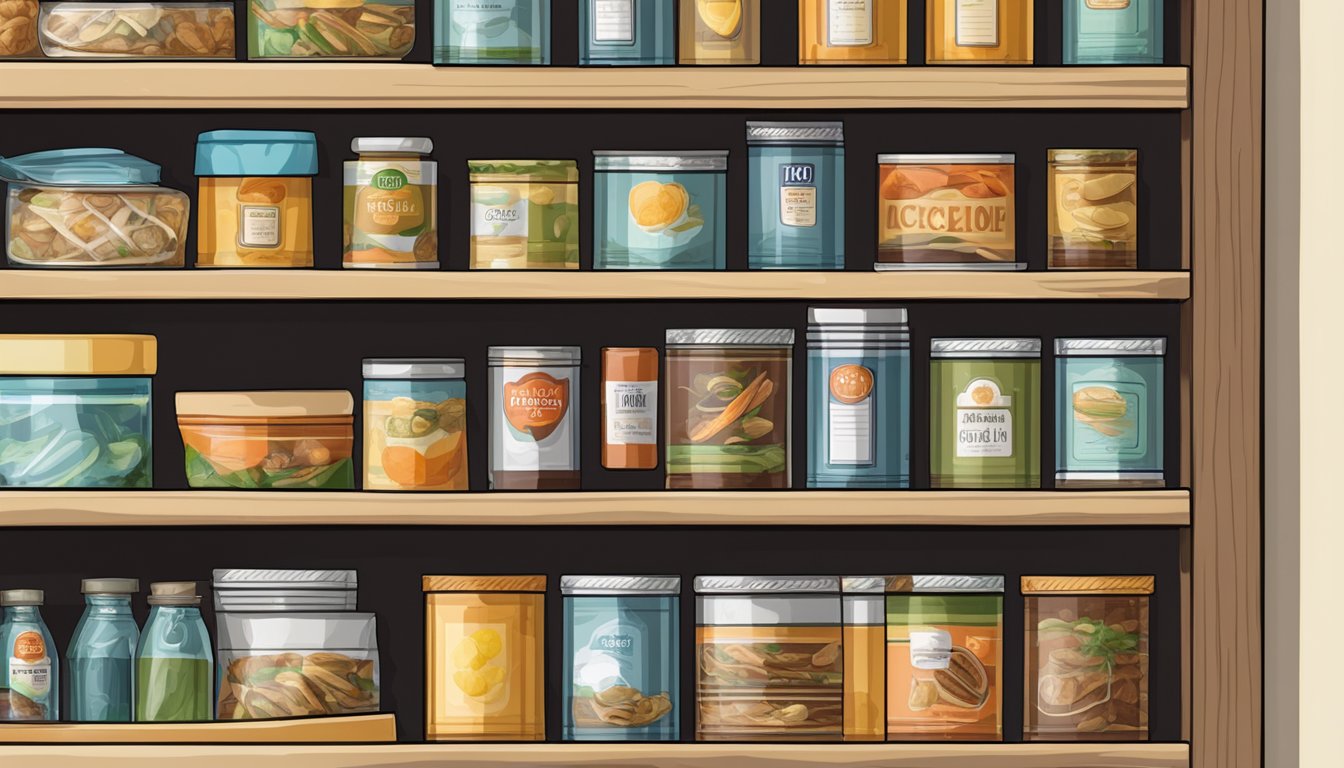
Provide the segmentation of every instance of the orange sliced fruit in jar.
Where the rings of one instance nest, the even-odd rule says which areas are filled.
[[[710,31],[723,38],[732,38],[736,36],[740,27],[743,13],[742,0],[696,0],[697,12],[701,21]]]

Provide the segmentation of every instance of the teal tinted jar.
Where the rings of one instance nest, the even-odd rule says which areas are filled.
[[[140,632],[131,611],[131,597],[140,591],[137,579],[107,579],[86,579],[81,583],[86,605],[67,650],[69,694],[67,702],[69,719],[76,722],[132,722],[133,663]]]
[[[550,0],[436,0],[434,30],[434,64],[505,65],[544,65],[550,63]]]
[[[677,741],[679,737],[679,576],[562,576],[561,587],[564,604],[564,695],[562,738],[567,741]]]
[[[1101,65],[1106,64],[1159,65],[1163,63],[1164,0],[1064,0],[1064,31],[1063,62],[1067,65]]]
[[[675,31],[675,0],[579,0],[580,65],[670,66],[676,64]]]
[[[18,589],[0,592],[0,604],[3,608],[3,618],[0,622],[0,658],[4,666],[0,675],[0,720],[23,721],[59,721],[59,657],[51,635],[41,615],[44,593],[40,590]]]
[[[840,122],[747,122],[747,141],[749,153],[749,267],[755,269],[833,270],[844,268],[844,171],[843,126]]]
[[[152,583],[149,601],[151,611],[137,647],[134,716],[136,722],[194,722],[211,720],[213,713],[213,654],[210,639],[199,609],[200,599],[194,582]]]
[[[1133,338],[1129,339],[1056,339],[1057,448],[1056,486],[1076,488],[1164,487],[1164,358],[1167,340],[1160,338]]]
[[[727,149],[689,152],[595,152],[595,200],[594,269],[661,269],[704,270],[725,269],[726,256],[726,207]]]

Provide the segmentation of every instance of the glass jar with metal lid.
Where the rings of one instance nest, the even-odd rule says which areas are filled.
[[[471,189],[471,269],[579,269],[579,214],[579,174],[575,160],[469,160],[468,164]]]
[[[1164,63],[1164,0],[1063,0],[1063,64],[1068,65],[1100,65],[1118,64],[1158,66]]]
[[[364,390],[364,489],[370,490],[466,491],[468,486],[465,362],[462,358],[372,358],[363,360]]]
[[[1049,169],[1048,196],[1049,268],[1054,269],[1137,269],[1139,223],[1138,200],[1138,151],[1133,149],[1053,149],[1048,152]]]
[[[351,140],[351,149],[359,157],[343,163],[344,268],[438,269],[437,198],[437,162],[432,159],[433,141],[424,137],[357,137]]]
[[[1160,338],[1131,338],[1123,339],[1056,339],[1056,485],[1060,487],[1164,487],[1164,358],[1167,340]]]
[[[1009,154],[884,154],[879,156],[878,247],[876,269],[967,269],[1022,270],[1028,265],[1016,261],[1015,155]]]
[[[574,741],[677,741],[679,737],[679,611],[681,578],[676,576],[561,576],[564,607],[564,667],[562,739]]]
[[[595,151],[594,269],[724,269],[726,257],[726,207],[727,149],[678,152],[629,152]]]
[[[844,169],[843,124],[839,122],[747,122],[747,139],[749,159],[749,207],[748,246],[749,266],[753,269],[835,270],[844,268]]]
[[[581,348],[565,346],[542,346],[538,347],[490,347],[488,360],[490,373],[490,488],[496,490],[573,490],[580,488],[580,382]]]

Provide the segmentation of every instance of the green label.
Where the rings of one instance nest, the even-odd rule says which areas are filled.
[[[375,189],[387,191],[394,191],[399,190],[408,184],[408,179],[404,172],[398,170],[389,168],[378,172],[372,178],[370,184]]]

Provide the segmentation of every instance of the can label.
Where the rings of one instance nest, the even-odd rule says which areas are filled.
[[[1000,45],[998,23],[1000,0],[955,0],[955,33],[956,45],[960,47],[996,47]]]
[[[780,189],[780,220],[783,225],[798,227],[814,227],[817,223],[817,189],[815,179],[815,165],[808,163],[786,164],[781,166]]]

